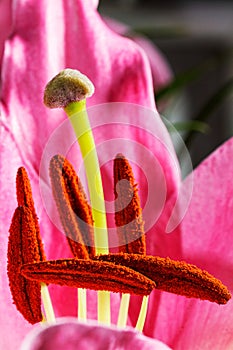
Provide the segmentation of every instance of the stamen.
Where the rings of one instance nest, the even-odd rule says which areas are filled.
[[[141,307],[139,315],[135,328],[136,329],[140,332],[144,331],[143,330],[146,318],[148,306],[148,302],[149,300],[148,296],[144,296],[143,298]]]
[[[131,166],[126,158],[122,154],[118,154],[114,161],[114,180],[115,208],[115,221],[120,243],[119,250],[120,252],[140,254],[146,254],[146,243],[144,229],[144,223],[142,217],[142,210],[140,204],[140,199],[138,193],[137,185],[135,183],[133,172]]]
[[[84,321],[86,321],[87,317],[87,300],[86,289],[80,288],[78,288],[78,319]]]
[[[32,193],[31,186],[26,170],[22,166],[18,170],[16,178],[16,190],[18,205],[28,208],[31,214],[32,218],[31,224],[35,232],[35,243],[37,247],[39,256],[39,261],[45,261],[46,259],[43,243],[41,238],[39,224],[37,216],[35,209],[34,204]],[[48,322],[54,322],[55,318],[52,305],[49,294],[48,287],[45,285],[41,287],[41,295],[46,318]],[[25,243],[27,239],[30,240],[30,237],[26,238],[25,236]],[[23,245],[21,249],[24,249]]]
[[[99,261],[106,261],[125,266],[137,271],[146,276],[155,282],[156,288],[164,291],[192,298],[198,298],[221,304],[225,304],[230,300],[231,296],[226,286],[223,285],[222,282],[207,272],[200,269],[194,265],[188,264],[184,262],[171,260],[170,258],[165,258],[150,256],[145,256],[137,254],[126,254],[120,253],[118,254],[111,254],[98,256],[95,259]]]
[[[155,287],[155,283],[143,275],[127,267],[118,265],[112,263],[100,261],[73,259],[62,259],[23,265],[21,269],[21,274],[26,278],[37,281],[42,281],[45,283],[51,283],[79,288],[86,288],[96,290],[119,292],[140,295],[148,295]]]
[[[20,269],[23,264],[39,262],[41,257],[40,256],[36,231],[33,217],[29,208],[25,206],[20,206],[15,211],[9,231],[10,232],[8,246],[8,263],[7,267],[8,271],[9,284],[13,299],[16,306],[26,320],[32,324],[42,321],[41,304],[41,294],[40,283],[28,280],[20,274]]]
[[[61,155],[55,155],[50,162],[50,175],[53,193],[54,198],[58,209],[59,215],[71,249],[74,256],[81,259],[86,259],[91,258],[95,255],[93,223],[91,209],[88,203],[81,183],[71,163]]]
[[[128,161],[122,154],[118,154],[114,161],[114,184],[115,206],[115,221],[120,244],[119,245],[119,252],[131,253],[146,254],[146,242],[144,230],[144,223],[142,219],[142,210],[140,204],[140,200],[131,165]],[[126,326],[128,313],[130,298],[130,294],[123,294],[121,300],[121,301],[117,324],[122,327]],[[147,303],[143,303],[139,314],[139,318],[137,323],[139,328],[143,328],[143,321],[145,321],[146,311],[146,307]]]
[[[41,287],[41,297],[43,302],[43,306],[45,314],[45,317],[43,317],[43,321],[44,323],[44,318],[47,322],[51,323],[55,323],[56,321],[56,320],[52,304],[49,292],[48,287],[45,283],[40,283]]]
[[[122,327],[122,328],[126,326],[127,322],[128,314],[130,299],[130,294],[122,294],[120,306],[118,317],[117,324],[118,327]]]
[[[16,192],[17,196],[18,206],[25,206],[29,208],[33,218],[36,232],[37,242],[38,250],[39,248],[40,261],[42,261],[46,260],[45,252],[44,251],[44,247],[41,239],[40,232],[39,224],[37,216],[35,209],[34,204],[30,182],[26,171],[25,168],[21,167],[18,170],[16,178]]]

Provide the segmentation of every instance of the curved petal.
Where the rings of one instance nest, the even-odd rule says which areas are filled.
[[[194,183],[192,199],[187,214],[182,223],[182,236],[183,258],[189,261],[193,261],[213,273],[233,290],[232,270],[233,262],[233,245],[232,241],[233,223],[232,217],[233,207],[233,184],[232,179],[233,165],[231,161],[233,150],[233,138],[231,138],[202,163],[194,172]],[[183,186],[187,186],[189,179],[187,179]]]
[[[212,348],[217,350],[226,349],[231,349],[233,341],[232,328],[233,317],[232,312],[233,304],[231,300],[227,305],[221,306],[211,303],[194,299],[190,299],[163,292],[165,293],[154,293],[151,295],[145,330],[145,334],[151,337],[155,337],[175,350],[189,349],[196,350],[200,349],[207,350]]]
[[[4,0],[0,1],[0,69],[1,67],[2,58],[4,47],[5,41],[9,35],[11,31],[12,21],[11,14],[12,8],[12,1],[10,0]]]
[[[123,36],[128,36],[142,48],[145,52],[149,60],[150,65],[153,79],[153,83],[155,91],[157,91],[164,86],[170,82],[173,76],[171,68],[167,60],[163,54],[150,40],[145,37],[137,35],[131,32],[131,28],[128,26],[111,18],[105,17],[104,20],[111,29]]]
[[[54,326],[35,328],[33,332],[27,337],[22,345],[21,350],[50,350],[54,349],[61,350],[63,349],[72,350],[79,348],[86,350],[92,349],[99,350],[105,349],[108,350],[118,350],[122,349],[129,350],[133,347],[135,350],[139,349],[148,350],[170,350],[167,346],[161,342],[144,336],[131,328],[123,329],[119,329],[112,327],[100,326],[94,323],[84,324],[78,322],[74,319],[62,319]]]
[[[146,38],[141,36],[136,36],[132,39],[139,45],[141,46],[146,53],[150,63],[152,74],[154,87],[155,91],[157,91],[162,88],[166,85],[170,83],[173,77],[173,75],[172,70],[165,56],[156,46]]]
[[[191,202],[186,215],[180,225],[182,242],[181,249],[176,258],[195,264],[211,273],[218,278],[232,291],[233,287],[233,245],[232,241],[233,223],[232,217],[233,207],[233,185],[232,178],[233,166],[231,160],[233,152],[233,138],[231,138],[203,162],[194,172],[194,184]],[[220,307],[207,302],[184,298],[165,293],[152,293],[150,300],[149,312],[145,329],[147,335],[155,336],[176,349],[190,348],[195,349],[230,349],[233,341],[233,304],[232,300],[225,305]],[[174,247],[176,233],[171,233],[168,237],[171,247]],[[185,189],[189,184],[190,178],[187,178],[183,185]]]

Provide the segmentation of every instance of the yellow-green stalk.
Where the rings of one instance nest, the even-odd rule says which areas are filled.
[[[82,288],[78,288],[78,319],[84,321],[86,321],[87,317],[87,301],[86,290]]]
[[[94,140],[86,108],[86,98],[92,95],[94,91],[94,87],[92,83],[86,76],[75,70],[65,69],[53,78],[46,86],[44,96],[44,104],[50,108],[63,108],[69,118],[75,132],[79,144],[83,159],[87,178],[94,223],[94,231],[96,254],[108,253],[108,239],[106,218],[104,198],[102,183],[98,158]],[[110,317],[110,292],[98,291],[98,318],[99,322],[108,324],[111,322]]]
[[[117,325],[119,327],[125,327],[127,323],[128,313],[130,298],[130,294],[122,294],[120,306],[118,318]]]
[[[139,331],[142,332],[145,324],[146,317],[148,306],[149,297],[148,296],[144,296],[143,298],[141,307],[139,315],[136,326],[135,328]]]
[[[51,323],[55,323],[56,321],[53,308],[52,305],[49,292],[48,290],[48,286],[44,283],[41,283],[41,297],[44,309],[45,314],[45,318],[46,322]]]

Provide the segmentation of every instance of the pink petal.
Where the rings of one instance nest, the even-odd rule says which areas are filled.
[[[144,331],[147,336],[154,337],[165,343],[173,349],[177,350],[188,349],[196,350],[201,349],[205,350],[212,349],[219,350],[226,349],[230,349],[233,341],[232,328],[233,317],[232,312],[233,304],[231,300],[227,305],[221,306],[205,301],[191,299],[167,293],[158,293],[151,295],[146,325]]]
[[[130,38],[140,46],[145,52],[149,60],[150,65],[153,79],[153,83],[155,91],[157,91],[164,86],[170,82],[173,76],[171,68],[167,60],[164,55],[150,40],[145,37],[141,35],[132,34],[131,28],[129,26],[122,23],[116,20],[111,18],[105,17],[104,20],[109,27],[117,33],[121,35],[126,36],[130,35]]]
[[[33,332],[29,334],[22,346],[20,350],[50,350],[54,349],[59,350],[76,350],[77,348],[87,350],[95,349],[96,350],[121,350],[119,349],[129,350],[133,347],[135,350],[139,349],[148,350],[152,349],[155,350],[166,350],[170,349],[164,344],[156,340],[144,336],[131,328],[123,329],[118,329],[115,327],[100,326],[95,323],[83,324],[74,319],[60,319],[57,325],[51,326],[44,326],[39,328],[35,328]]]
[[[232,292],[233,288],[233,246],[232,242],[233,222],[232,218],[233,206],[233,185],[232,178],[233,166],[231,160],[233,152],[233,138],[224,144],[203,162],[194,172],[194,187],[190,206],[180,226],[182,239],[179,254],[175,253],[177,258],[194,264],[210,272],[222,281]],[[226,349],[231,347],[233,340],[233,300],[222,306],[203,301],[185,298],[165,293],[156,292],[151,295],[149,310],[145,331],[147,335],[156,337],[175,349],[189,348],[194,349]],[[167,241],[170,245],[171,249],[175,249],[176,233],[167,234]],[[185,190],[192,178],[188,178],[183,185]]]
[[[157,91],[165,86],[170,83],[173,77],[173,74],[170,66],[165,56],[151,41],[144,37],[140,36],[134,36],[133,40],[145,51],[150,63],[152,73],[154,89]]]
[[[233,166],[231,159],[233,152],[233,138],[231,138],[202,163],[195,171],[194,176],[194,186],[191,204],[185,217],[182,223],[183,249],[183,257],[189,261],[191,260],[204,267],[221,279],[231,288],[233,288],[233,283],[230,267],[233,262],[232,236],[233,228],[232,211],[233,213],[233,187],[232,176]],[[183,185],[187,186],[189,179]]]
[[[5,41],[11,32],[12,20],[11,12],[12,10],[12,1],[10,0],[1,0],[0,3],[0,68],[1,66],[2,58],[4,47]]]

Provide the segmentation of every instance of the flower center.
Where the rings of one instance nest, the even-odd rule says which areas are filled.
[[[42,321],[44,314],[48,321],[55,321],[47,288],[48,283],[79,288],[79,318],[86,318],[86,298],[83,289],[92,289],[98,291],[99,321],[110,323],[110,303],[109,292],[123,293],[118,322],[120,326],[126,324],[130,294],[136,294],[144,297],[137,327],[142,331],[146,315],[147,303],[147,296],[155,289],[178,294],[187,297],[204,299],[220,304],[224,304],[232,297],[226,287],[215,277],[193,265],[167,258],[146,255],[146,243],[142,213],[138,191],[131,166],[127,159],[119,153],[114,160],[115,221],[119,240],[119,253],[108,253],[108,240],[105,214],[103,203],[100,211],[92,208],[95,201],[94,187],[90,163],[86,167],[92,207],[88,202],[81,183],[71,163],[61,155],[55,155],[50,162],[50,178],[54,197],[61,222],[74,258],[54,260],[47,260],[44,251],[37,217],[34,206],[30,182],[25,169],[20,167],[17,174],[16,183],[18,206],[13,216],[10,231],[8,250],[8,274],[11,292],[15,305],[29,323],[36,323]],[[53,101],[52,107],[57,106],[52,95],[66,83],[66,95],[72,96],[72,102],[59,98],[68,113],[81,106],[75,107],[75,94],[78,93],[78,100],[88,92],[85,79],[81,79],[81,86],[69,95],[70,84],[77,87],[76,74],[69,75],[63,74],[61,82],[53,90],[50,85],[45,89],[49,95],[46,100]],[[93,135],[90,130],[85,133],[87,140],[84,152],[82,148],[86,140],[78,138],[83,156],[87,150],[94,149]],[[97,181],[98,193],[103,197],[102,183],[99,169],[97,175]],[[95,149],[92,160],[98,169],[98,161]],[[104,240],[98,234],[98,227],[105,230]],[[73,119],[74,128],[78,125]],[[86,118],[85,127],[89,125]],[[41,307],[41,295],[43,303]]]

